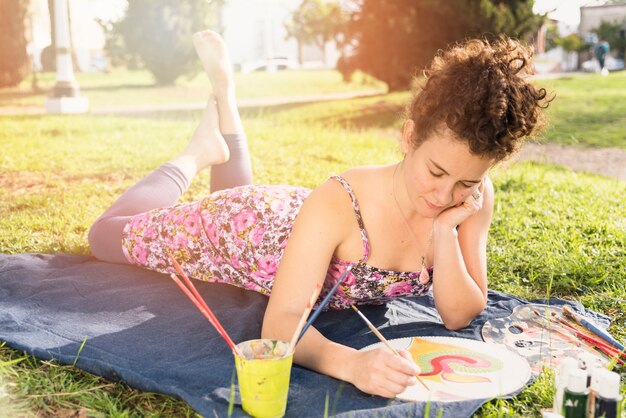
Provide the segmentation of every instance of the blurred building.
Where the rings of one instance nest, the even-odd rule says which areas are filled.
[[[578,62],[577,54],[565,51],[559,46],[551,45],[550,38],[551,34],[562,38],[578,32],[578,25],[568,23],[555,19],[547,19],[535,36],[535,68],[538,73],[553,73],[567,71],[577,70]]]
[[[594,29],[599,27],[602,22],[614,23],[618,23],[626,21],[626,2],[621,4],[610,4],[595,6],[584,6],[580,8],[580,21],[579,32],[583,37],[590,33]]]
[[[229,0],[223,4],[220,19],[220,30],[231,54],[232,61],[236,68],[242,71],[267,70],[271,71],[282,68],[290,68],[299,66],[298,59],[298,45],[296,40],[292,38],[288,39],[285,24],[291,17],[292,13],[300,4],[302,0]],[[335,67],[339,53],[333,42],[328,42],[324,49],[311,45],[302,45],[302,68],[312,68]]]
[[[571,71],[579,69],[586,71],[593,71],[594,59],[594,49],[599,40],[593,31],[599,27],[602,22],[613,23],[625,22],[620,34],[621,38],[626,38],[626,2],[619,4],[612,4],[583,6],[579,8],[580,18],[579,24],[572,24],[549,18],[535,36],[535,50],[536,54],[535,65],[538,72],[552,72]],[[552,34],[562,38],[572,34],[578,35],[589,48],[579,53],[565,51],[559,46],[550,45],[549,37]],[[614,57],[609,57],[607,64],[616,69],[624,66]]]
[[[218,19],[218,27],[214,28],[222,33],[236,68],[243,71],[270,70],[300,67],[298,60],[298,43],[294,38],[287,39],[286,23],[303,0],[229,0],[222,3]],[[104,53],[105,38],[103,29],[96,21],[97,16],[105,21],[121,19],[125,8],[125,2],[121,0],[68,0],[72,38],[74,47],[76,70],[83,71],[102,70],[106,65]],[[29,47],[35,69],[42,70],[41,58],[43,50],[51,44],[51,27],[47,0],[31,0],[31,6],[28,37],[31,41]],[[334,68],[340,54],[333,42],[328,42],[324,49],[311,45],[301,45],[302,68]]]
[[[584,6],[580,8],[580,23],[579,32],[581,36],[590,47],[588,51],[582,52],[579,57],[582,63],[583,70],[588,71],[598,70],[594,56],[594,48],[600,40],[592,31],[598,28],[604,22],[612,24],[621,24],[618,35],[622,40],[626,40],[626,2],[616,4],[609,4],[594,6]],[[610,70],[624,69],[624,56],[625,52],[623,49],[615,51],[616,45],[611,45],[612,53],[607,56],[606,67]]]

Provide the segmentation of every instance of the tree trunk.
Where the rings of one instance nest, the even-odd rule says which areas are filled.
[[[0,15],[0,87],[8,87],[17,86],[28,74],[30,70],[30,60],[27,51],[27,45],[25,29],[25,23],[29,4],[28,0],[11,0],[13,1],[3,2],[3,9]]]
[[[297,38],[296,37],[297,47],[297,57],[300,67],[302,67],[304,63],[303,60],[302,43],[301,39]]]

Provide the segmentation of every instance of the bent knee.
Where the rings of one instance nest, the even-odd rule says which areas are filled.
[[[102,261],[127,264],[128,262],[122,250],[122,234],[126,221],[113,218],[98,218],[92,225],[88,233],[88,241],[92,254],[98,259]]]

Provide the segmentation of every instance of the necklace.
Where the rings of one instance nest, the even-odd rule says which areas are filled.
[[[419,245],[419,241],[414,231],[404,213],[399,203],[395,192],[396,174],[400,165],[405,161],[403,161],[395,167],[392,179],[392,193],[396,206],[400,213],[415,242],[415,243]],[[426,267],[426,256],[429,250],[433,235],[431,229],[424,251],[424,253],[421,257],[421,268],[419,278],[420,283],[425,284],[430,280],[430,276]]]

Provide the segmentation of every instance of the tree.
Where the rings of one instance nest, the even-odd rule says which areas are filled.
[[[0,87],[10,87],[18,85],[29,73],[30,69],[30,60],[27,51],[27,43],[25,29],[26,16],[28,11],[29,4],[29,0],[2,1],[3,7],[0,16]]]
[[[390,92],[408,87],[414,74],[428,64],[439,49],[444,49],[452,43],[473,37],[492,37],[502,33],[515,37],[522,37],[538,29],[543,20],[542,16],[535,15],[532,11],[533,0],[358,0],[359,7],[351,14],[345,35],[352,43],[352,51],[342,57],[339,64],[340,71],[347,73],[359,69],[387,83]]]
[[[179,0],[175,2],[168,0],[129,0],[126,14],[120,21],[112,23],[112,31],[119,33],[123,39],[126,51],[131,55],[135,54],[139,56],[145,66],[153,75],[158,84],[173,84],[180,75],[195,73],[199,67],[198,62],[191,39],[192,34],[200,30],[206,29],[215,18],[215,12],[222,2],[218,1],[196,0]]]
[[[346,18],[345,14],[339,4],[335,2],[322,0],[303,0],[299,7],[295,10],[290,20],[285,25],[289,37],[295,38],[298,43],[298,59],[300,64],[302,64],[302,45],[307,44],[314,44],[324,52],[327,43],[338,35]]]
[[[561,47],[564,51],[569,52],[581,52],[587,49],[588,47],[583,39],[579,35],[575,34],[571,34],[564,37],[560,37],[555,40],[556,45]]]

